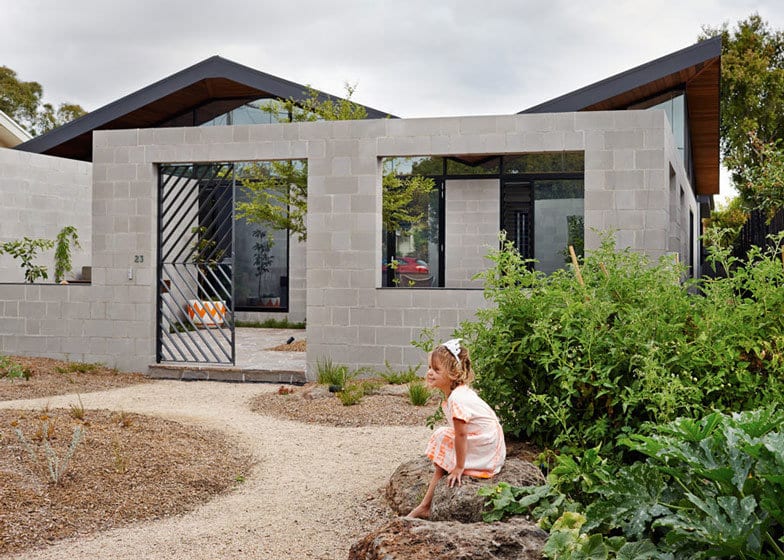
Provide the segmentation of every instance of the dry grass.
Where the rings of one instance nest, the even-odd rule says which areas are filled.
[[[0,410],[0,555],[40,547],[64,538],[79,536],[141,520],[155,519],[188,511],[238,484],[251,468],[251,459],[220,433],[153,417],[127,413],[87,409],[80,421],[72,409],[45,409],[39,410]],[[149,381],[139,374],[121,374],[102,368],[89,372],[57,372],[74,367],[54,360],[14,358],[31,369],[30,381],[0,379],[0,399],[5,400],[101,390]],[[64,457],[76,426],[84,427],[86,437],[78,446],[60,485],[51,482],[46,463],[43,437],[47,437],[58,458]],[[14,432],[20,430],[38,457],[37,462],[32,459]]]

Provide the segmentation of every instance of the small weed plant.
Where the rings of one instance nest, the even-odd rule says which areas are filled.
[[[423,406],[428,403],[432,394],[430,389],[420,380],[409,383],[407,395],[410,403],[415,406]]]
[[[122,445],[119,439],[115,437],[112,442],[113,463],[114,471],[118,474],[126,474],[128,470],[130,462],[128,457],[123,450]]]
[[[316,363],[317,373],[317,382],[320,384],[341,387],[345,387],[348,381],[353,378],[347,365],[334,364],[329,357],[322,359],[318,359]]]
[[[96,371],[103,365],[99,363],[77,362],[68,362],[63,366],[56,366],[55,370],[59,373],[91,373]]]
[[[34,465],[47,473],[49,482],[60,485],[77,447],[84,437],[84,428],[80,426],[75,427],[70,445],[60,457],[50,443],[52,435],[48,422],[44,421],[40,431],[42,435],[41,439],[44,449],[43,454],[39,453],[25,437],[21,430],[17,426],[14,430],[17,437]]]
[[[336,393],[337,397],[344,406],[349,406],[358,404],[365,395],[363,387],[361,383],[351,383],[344,386],[342,390]]]
[[[84,421],[85,417],[85,408],[81,400],[80,395],[77,394],[78,403],[74,403],[70,404],[70,416],[75,419],[82,421]]]
[[[403,371],[398,371],[391,367],[388,361],[385,361],[385,371],[380,373],[380,375],[385,382],[390,384],[399,385],[410,383],[419,379],[418,372],[421,366],[409,366]]]
[[[0,378],[4,378],[12,380],[19,379],[29,380],[30,376],[30,371],[22,366],[20,364],[9,357],[4,355],[0,355]]]

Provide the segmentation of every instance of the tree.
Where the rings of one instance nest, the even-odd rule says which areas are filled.
[[[15,71],[5,66],[0,66],[0,109],[8,115],[33,136],[40,135],[87,113],[81,106],[70,103],[62,103],[55,109],[53,105],[43,102],[43,87],[37,82],[31,81],[27,82],[19,79]]]
[[[704,242],[706,246],[714,246],[724,248],[730,248],[734,245],[741,230],[748,218],[748,214],[743,205],[743,200],[739,197],[734,197],[722,205],[720,205],[711,212],[710,217],[704,220]]]
[[[748,190],[751,177],[766,156],[758,150],[760,144],[770,144],[784,137],[784,32],[773,29],[756,12],[746,19],[739,21],[736,28],[730,31],[726,22],[719,28],[704,27],[701,39],[722,36],[721,106],[721,121],[720,126],[722,154],[726,165],[732,174],[732,179],[742,198],[749,204],[753,198]]]
[[[287,230],[301,241],[305,241],[307,237],[306,223],[307,209],[307,161],[274,161],[267,164],[252,164],[244,168],[241,180],[248,200],[236,203],[237,216],[249,222],[261,224],[274,229]],[[344,100],[321,99],[316,89],[308,88],[307,96],[303,101],[287,100],[268,102],[258,107],[276,118],[280,122],[310,122],[320,120],[359,120],[367,117],[365,108],[351,100],[356,87],[346,83],[345,88],[346,94]],[[414,201],[429,193],[434,187],[433,180],[417,176],[401,179],[390,173],[385,173],[383,180],[383,219],[387,230],[395,230],[401,222],[412,221],[420,217],[418,213],[406,208]]]

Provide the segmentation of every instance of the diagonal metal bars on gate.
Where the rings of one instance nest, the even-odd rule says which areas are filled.
[[[234,297],[234,208],[235,186],[234,163],[200,164],[163,164],[159,166],[158,237],[157,362],[187,362],[225,364],[235,364]]]

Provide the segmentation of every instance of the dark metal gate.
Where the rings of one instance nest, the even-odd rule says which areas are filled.
[[[168,164],[159,166],[158,237],[157,362],[186,362],[235,364],[234,293],[234,165],[229,163],[209,164]]]

